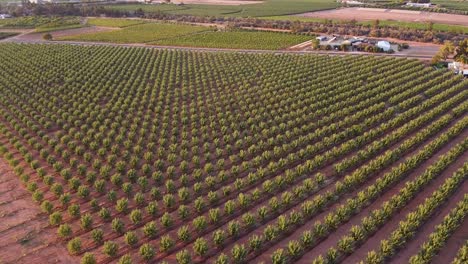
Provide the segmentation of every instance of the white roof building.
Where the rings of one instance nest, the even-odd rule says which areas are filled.
[[[12,16],[8,14],[0,14],[0,19],[3,19],[12,18]]]
[[[391,48],[391,44],[387,41],[378,41],[377,46],[378,47],[382,49],[384,49],[382,50],[386,52],[389,51]]]
[[[409,2],[405,4],[408,5],[406,6],[413,7],[428,8],[432,7],[432,4],[430,3],[415,3]]]

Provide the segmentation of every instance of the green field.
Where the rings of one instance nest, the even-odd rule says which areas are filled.
[[[457,10],[468,11],[468,0],[432,0],[432,3],[437,4],[444,8]]]
[[[3,39],[17,35],[19,33],[9,32],[0,32],[0,40]]]
[[[412,22],[398,21],[380,20],[379,22],[381,26],[388,26],[413,29],[427,29],[429,24],[422,22]],[[289,21],[312,22],[322,23],[326,21],[326,19],[309,17],[293,16],[273,16],[269,17],[262,17],[262,19],[284,21],[289,20]],[[447,32],[468,33],[468,27],[464,26],[435,23],[433,25],[434,30],[438,31]],[[359,21],[358,24],[365,25],[372,25],[374,21]],[[336,23],[346,23],[349,21],[335,20],[330,20]]]
[[[212,29],[208,27],[163,23],[150,23],[146,24],[142,24],[128,27],[118,30],[107,32],[92,33],[60,38],[60,40],[88,41],[122,43],[145,43],[168,38],[172,38],[201,32],[210,30]]]
[[[142,24],[146,22],[142,20],[131,19],[127,19],[99,18],[89,18],[87,22],[88,25],[98,26],[107,27],[116,27],[121,28]]]
[[[266,0],[265,3],[249,5],[235,6],[207,5],[185,5],[181,6],[171,5],[140,5],[136,4],[128,5],[110,5],[105,7],[108,8],[123,11],[134,11],[141,8],[144,12],[161,12],[171,14],[182,14],[202,16],[232,16],[251,17],[274,16],[301,13],[311,11],[330,9],[338,7],[339,5],[335,0],[290,0],[286,1],[282,0]]]
[[[78,28],[83,26],[81,23],[80,18],[76,17],[56,17],[34,16],[29,16],[25,17],[21,17],[9,19],[0,20],[0,28],[11,28],[32,29],[36,29],[37,32],[48,32],[65,29]]]
[[[306,41],[312,38],[309,36],[297,35],[285,33],[250,31],[232,31],[230,32],[207,32],[200,34],[196,34],[188,36],[166,39],[154,42],[149,44],[175,46],[204,47],[209,48],[251,49],[276,50],[289,47]]]

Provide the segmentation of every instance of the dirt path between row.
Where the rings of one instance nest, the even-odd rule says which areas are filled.
[[[48,222],[48,216],[42,212],[37,204],[33,202],[30,192],[25,189],[7,162],[2,158],[0,158],[0,258],[0,263],[68,263],[78,263],[78,259],[69,255],[64,245],[57,241],[55,232],[55,228],[50,228]]]
[[[375,183],[376,179],[377,179],[404,161],[408,157],[418,152],[429,142],[444,132],[448,128],[441,130],[427,141],[420,145],[415,149],[407,153],[398,161],[376,175],[375,175],[359,188],[340,198],[339,201],[332,205],[331,207],[310,219],[302,226],[276,244],[256,259],[256,261],[264,261],[268,260],[275,250],[279,248],[285,248],[291,239],[298,239],[305,230],[313,229],[314,224],[317,220],[323,222],[324,218],[332,211],[338,208],[340,205],[345,204],[347,199],[353,197],[362,190]],[[311,260],[326,252],[330,247],[335,246],[338,239],[346,233],[352,225],[359,224],[362,216],[368,214],[368,212],[377,208],[381,205],[381,201],[390,197],[400,188],[401,182],[387,191],[369,206],[365,208],[358,214],[354,216],[347,222],[341,226],[308,252],[304,254],[298,263],[310,263]],[[426,166],[429,166],[429,163],[424,163],[418,167],[418,169],[412,173],[412,177],[416,177],[420,170]],[[388,149],[396,149],[404,140],[400,140],[397,144]],[[410,138],[421,130],[409,134],[405,139]],[[448,148],[446,146],[434,156],[437,156]],[[356,263],[346,261],[342,263]],[[468,135],[468,131],[466,131],[466,135]]]
[[[464,245],[468,238],[468,219],[466,217],[462,224],[450,237],[443,248],[439,252],[436,256],[433,257],[432,262],[433,264],[442,263],[449,263],[455,258],[457,254],[459,249]],[[468,193],[468,190],[465,190],[465,193]]]
[[[424,202],[425,199],[431,196],[433,192],[441,186],[447,178],[451,177],[456,170],[461,167],[466,160],[466,153],[456,160],[456,162],[452,164],[438,177],[434,180],[419,193],[404,208],[393,216],[390,221],[383,226],[371,237],[366,240],[360,247],[356,249],[352,255],[344,259],[342,263],[356,263],[364,259],[369,251],[378,250],[381,241],[389,237],[389,236],[398,226],[400,221],[405,220],[407,214],[417,208],[417,206]],[[444,216],[446,212],[444,210],[448,209],[447,212],[452,209],[455,204],[462,199],[464,194],[468,191],[468,182],[465,182],[451,197],[444,206],[443,210],[436,212],[429,222],[424,225],[430,225],[417,232],[419,239],[427,237],[432,230],[433,226],[438,223],[436,218],[441,214]],[[439,155],[446,153],[449,149],[466,138],[468,135],[468,130],[467,130],[448,144],[432,158],[425,162],[426,166],[433,163],[437,160]],[[420,167],[412,173],[413,177],[424,172],[425,167]],[[371,207],[379,208],[384,200],[379,198]],[[389,198],[405,185],[398,186],[397,185],[393,192],[387,194],[388,198]],[[413,255],[416,251],[410,251],[409,253],[401,255],[401,258],[409,258],[409,254]],[[348,223],[350,229],[351,224],[360,224],[360,218],[356,223],[351,221]],[[392,261],[392,263],[407,263],[405,262]]]
[[[452,209],[454,209],[459,201],[463,200],[465,194],[468,193],[468,181],[465,181],[464,183],[443,206],[444,207],[437,211],[423,227],[416,232],[416,234],[410,242],[406,244],[404,248],[399,251],[398,254],[393,257],[390,263],[409,263],[409,259],[414,255],[418,253],[422,244],[428,240],[431,233],[435,231],[435,226],[441,223],[446,215],[448,215]],[[432,263],[449,263],[456,254],[459,247],[458,246],[447,246],[440,251],[439,261],[435,261]],[[463,244],[465,239],[468,237],[468,220],[465,220],[463,224],[457,229],[453,236],[457,238],[454,242],[459,246]],[[451,256],[445,251],[450,251],[453,247],[454,254]],[[446,176],[451,177],[447,171],[442,177]],[[457,240],[460,243],[456,243]]]

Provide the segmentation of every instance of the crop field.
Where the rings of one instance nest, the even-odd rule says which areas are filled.
[[[108,18],[91,18],[86,22],[90,25],[104,27],[114,27],[123,28],[127,27],[142,24],[146,22],[143,20],[132,19]]]
[[[379,26],[385,26],[396,27],[404,29],[416,29],[423,30],[428,29],[428,22],[412,22],[389,20],[379,20]],[[288,21],[314,22],[321,23],[325,23],[326,21],[330,21],[330,19],[319,18],[309,17],[304,17],[299,15],[297,16],[282,16],[262,17],[262,19],[271,20]],[[449,32],[454,32],[468,34],[468,26],[455,25],[438,23],[433,23],[432,27],[434,31]],[[356,24],[365,25],[373,25],[375,21],[361,21],[358,19]],[[344,23],[349,23],[349,20],[341,20],[333,19],[332,22],[341,24]]]
[[[90,33],[63,37],[58,39],[63,40],[88,41],[122,43],[144,43],[168,38],[172,38],[213,30],[208,27],[202,26],[195,26],[179,24],[161,23],[149,23],[147,24],[142,24],[131,26],[127,26],[119,30],[107,32]]]
[[[324,19],[343,20],[350,20],[354,19],[359,21],[392,20],[400,22],[407,22],[426,23],[430,21],[437,24],[456,25],[468,27],[468,16],[464,15],[429,12],[392,9],[364,8],[356,7],[351,8],[346,8],[331,10],[312,12],[301,14],[300,16]]]
[[[167,4],[169,5],[138,5],[140,4],[109,5],[105,8],[123,11],[135,11],[140,8],[146,12],[161,12],[171,14],[182,14],[200,16],[230,16],[253,17],[271,16],[295,14],[300,13],[319,10],[333,9],[340,5],[334,0],[290,0],[286,1],[282,0],[267,0],[262,3],[235,6],[223,5],[206,5],[186,4],[182,6]]]
[[[468,81],[442,70],[436,70],[415,60],[368,56],[336,56],[182,51],[129,47],[22,44],[0,43],[0,152],[46,215],[61,244],[82,263],[216,263],[359,263],[409,263],[462,263],[467,256],[468,166]]]
[[[433,0],[432,3],[437,4],[444,8],[457,10],[468,11],[468,0]]]
[[[9,32],[0,32],[0,40],[3,39],[17,35],[19,33]]]
[[[8,28],[35,29],[39,32],[45,32],[57,30],[74,28],[81,27],[80,20],[78,17],[57,17],[35,16],[25,17],[21,17],[9,19],[0,20],[0,28]]]
[[[250,31],[227,31],[223,32],[205,32],[201,34],[196,34],[160,40],[148,44],[168,46],[200,47],[209,48],[247,49],[270,50],[277,50],[287,48],[294,45],[310,40],[311,36],[300,35],[285,33],[270,32]]]

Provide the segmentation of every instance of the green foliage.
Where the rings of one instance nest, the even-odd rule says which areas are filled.
[[[82,246],[80,238],[77,237],[70,240],[67,245],[67,248],[70,254],[75,255],[81,252],[81,248]]]
[[[139,253],[142,258],[147,261],[151,260],[153,258],[155,254],[155,250],[154,247],[150,244],[146,243],[142,245],[139,250]]]
[[[285,48],[310,40],[309,36],[298,35],[287,33],[266,32],[256,31],[228,31],[226,32],[207,32],[200,34],[163,39],[150,43],[155,45],[178,46],[185,46],[211,48],[245,49],[272,50],[277,50]],[[261,38],[261,42],[257,41]]]
[[[194,26],[178,24],[162,23],[146,23],[148,24],[143,24],[126,27],[122,29],[108,32],[90,33],[80,35],[70,36],[59,38],[61,40],[91,41],[121,43],[145,43],[161,39],[174,38],[189,34],[210,30],[209,28],[201,26]]]

